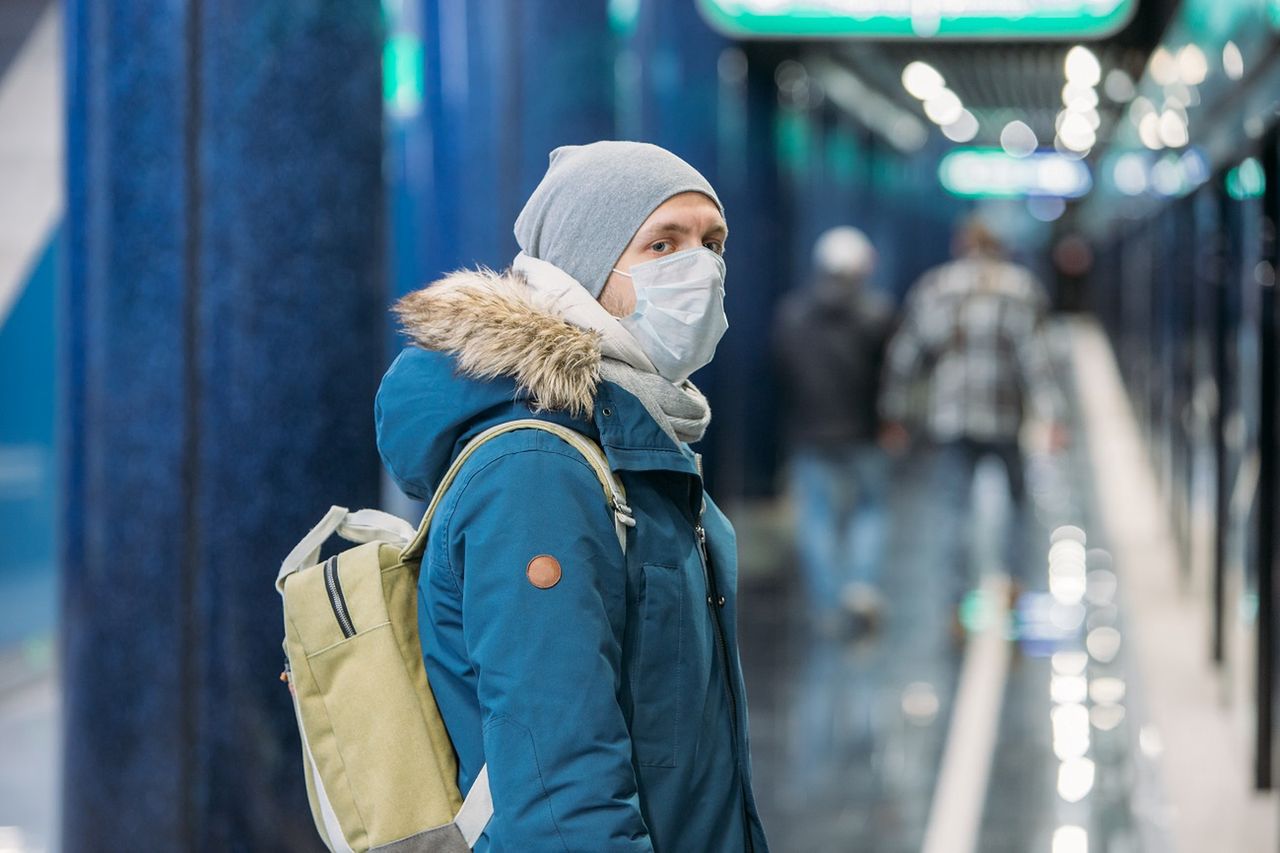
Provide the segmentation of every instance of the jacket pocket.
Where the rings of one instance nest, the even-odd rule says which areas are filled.
[[[683,662],[683,637],[686,617],[682,575],[679,568],[646,562],[643,566],[643,585],[639,604],[640,624],[636,665],[633,671],[632,691],[634,699],[632,739],[638,765],[675,768],[680,715],[681,671]]]

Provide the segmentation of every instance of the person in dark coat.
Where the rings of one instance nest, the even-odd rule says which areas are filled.
[[[790,486],[796,502],[798,550],[811,606],[818,625],[837,628],[850,615],[863,627],[874,627],[882,614],[882,599],[878,586],[886,529],[885,498],[889,460],[877,444],[879,379],[892,319],[889,305],[867,285],[876,263],[876,252],[864,233],[852,227],[837,227],[824,233],[814,247],[815,278],[811,286],[790,294],[783,303],[775,325],[774,344],[786,402],[785,419],[790,450]]]

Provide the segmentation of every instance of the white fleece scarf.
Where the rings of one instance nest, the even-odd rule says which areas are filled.
[[[687,380],[678,386],[661,376],[631,334],[591,296],[581,284],[555,265],[520,252],[513,262],[513,269],[523,274],[530,287],[545,307],[571,324],[600,334],[602,354],[601,377],[617,384],[637,397],[661,428],[676,442],[696,442],[702,438],[710,421],[710,407],[699,390]]]

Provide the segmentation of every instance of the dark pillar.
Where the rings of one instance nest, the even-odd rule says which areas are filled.
[[[306,805],[291,705],[279,682],[281,616],[272,584],[279,559],[331,503],[371,505],[377,502],[379,469],[373,442],[372,398],[383,359],[381,108],[382,18],[377,0],[120,0],[68,0],[68,287],[62,298],[65,504],[62,509],[66,758],[63,843],[66,850],[286,850],[318,847]]]
[[[499,269],[507,266],[518,250],[512,232],[515,217],[546,170],[549,150],[564,144],[582,144],[613,136],[613,42],[605,4],[566,0],[403,0],[391,22],[405,44],[421,46],[422,90],[420,102],[396,113],[390,125],[390,160],[394,206],[395,287],[399,293],[420,287],[452,269],[482,263]]]
[[[618,3],[615,25],[621,39],[617,71],[619,136],[661,144],[690,162],[710,180],[724,204],[730,232],[727,248],[727,311],[731,325],[712,364],[693,377],[711,401],[713,416],[710,430],[699,448],[705,455],[709,488],[722,503],[771,492],[775,465],[777,395],[773,386],[768,338],[775,303],[782,289],[788,224],[780,215],[774,135],[777,95],[772,79],[778,51],[759,44],[747,49],[710,28],[692,1],[656,0],[637,4]]]

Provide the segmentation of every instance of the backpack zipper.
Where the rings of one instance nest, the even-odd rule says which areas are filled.
[[[356,634],[356,630],[350,616],[349,610],[345,599],[338,574],[338,559],[335,555],[326,562],[324,570],[325,583],[330,603],[339,626],[345,638],[350,638]]]

